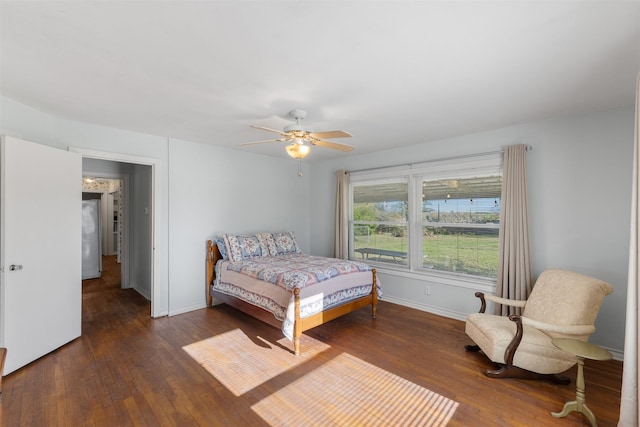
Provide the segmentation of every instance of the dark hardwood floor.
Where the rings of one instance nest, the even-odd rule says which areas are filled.
[[[83,288],[83,328],[81,337],[48,355],[5,377],[1,412],[2,426],[164,426],[267,425],[253,409],[256,394],[274,393],[285,385],[272,380],[267,387],[237,396],[210,375],[183,350],[183,346],[236,329],[274,342],[282,338],[278,330],[223,305],[166,318],[150,319],[150,303],[134,291],[120,289],[119,278],[112,259],[106,259],[103,278],[85,282]],[[466,353],[463,346],[470,342],[464,333],[465,323],[381,301],[377,320],[371,320],[369,310],[365,308],[307,332],[308,336],[328,344],[331,348],[317,357],[331,357],[341,353],[347,353],[457,402],[458,406],[448,426],[589,426],[587,419],[575,412],[562,419],[551,418],[550,412],[561,410],[565,402],[575,398],[575,367],[567,372],[573,382],[567,386],[527,380],[499,380],[486,378],[481,372],[492,366],[482,353]],[[622,363],[585,361],[586,402],[595,414],[601,427],[616,426],[620,402]]]

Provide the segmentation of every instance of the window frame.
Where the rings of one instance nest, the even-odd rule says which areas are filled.
[[[422,216],[422,179],[453,179],[470,178],[485,175],[503,175],[502,152],[484,154],[465,156],[394,167],[352,172],[349,187],[349,259],[362,262],[361,258],[356,258],[354,250],[354,197],[353,188],[358,185],[369,184],[391,183],[406,178],[408,187],[408,195],[407,207],[408,211],[407,234],[407,264],[390,264],[375,262],[371,262],[378,270],[383,269],[418,278],[436,278],[440,280],[456,282],[465,281],[495,285],[496,278],[479,276],[463,273],[429,269],[423,267],[422,230],[423,225]],[[489,227],[483,226],[482,228],[499,228],[499,224]]]

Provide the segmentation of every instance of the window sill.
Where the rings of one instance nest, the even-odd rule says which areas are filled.
[[[375,264],[371,263],[371,267],[376,269],[379,273],[408,278],[416,280],[434,282],[441,284],[480,291],[487,293],[494,293],[496,286],[495,280],[459,274],[454,274],[438,273],[425,270],[411,270],[404,268]]]

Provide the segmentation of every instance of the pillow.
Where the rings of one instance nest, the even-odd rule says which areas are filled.
[[[292,253],[301,253],[296,241],[295,236],[293,231],[289,232],[281,233],[272,233],[272,237],[274,241],[275,245],[275,251],[270,253],[273,255],[282,255]]]
[[[263,247],[267,249],[267,253],[271,256],[277,255],[277,250],[275,241],[271,233],[259,233],[255,235],[259,240],[262,243]]]
[[[223,260],[227,260],[228,258],[224,237],[216,237],[214,240],[218,248]]]
[[[263,246],[259,239],[255,236],[249,236],[229,235],[225,234],[224,238],[227,254],[230,261],[235,262],[255,257],[265,257],[269,255],[267,248]]]

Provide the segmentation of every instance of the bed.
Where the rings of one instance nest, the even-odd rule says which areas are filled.
[[[284,335],[292,341],[295,355],[300,355],[300,338],[303,332],[368,305],[372,306],[372,317],[376,319],[378,299],[382,292],[374,269],[362,262],[312,256],[301,253],[292,233],[261,233],[251,236],[226,235],[207,242],[206,296],[208,308],[219,301],[282,330]]]

